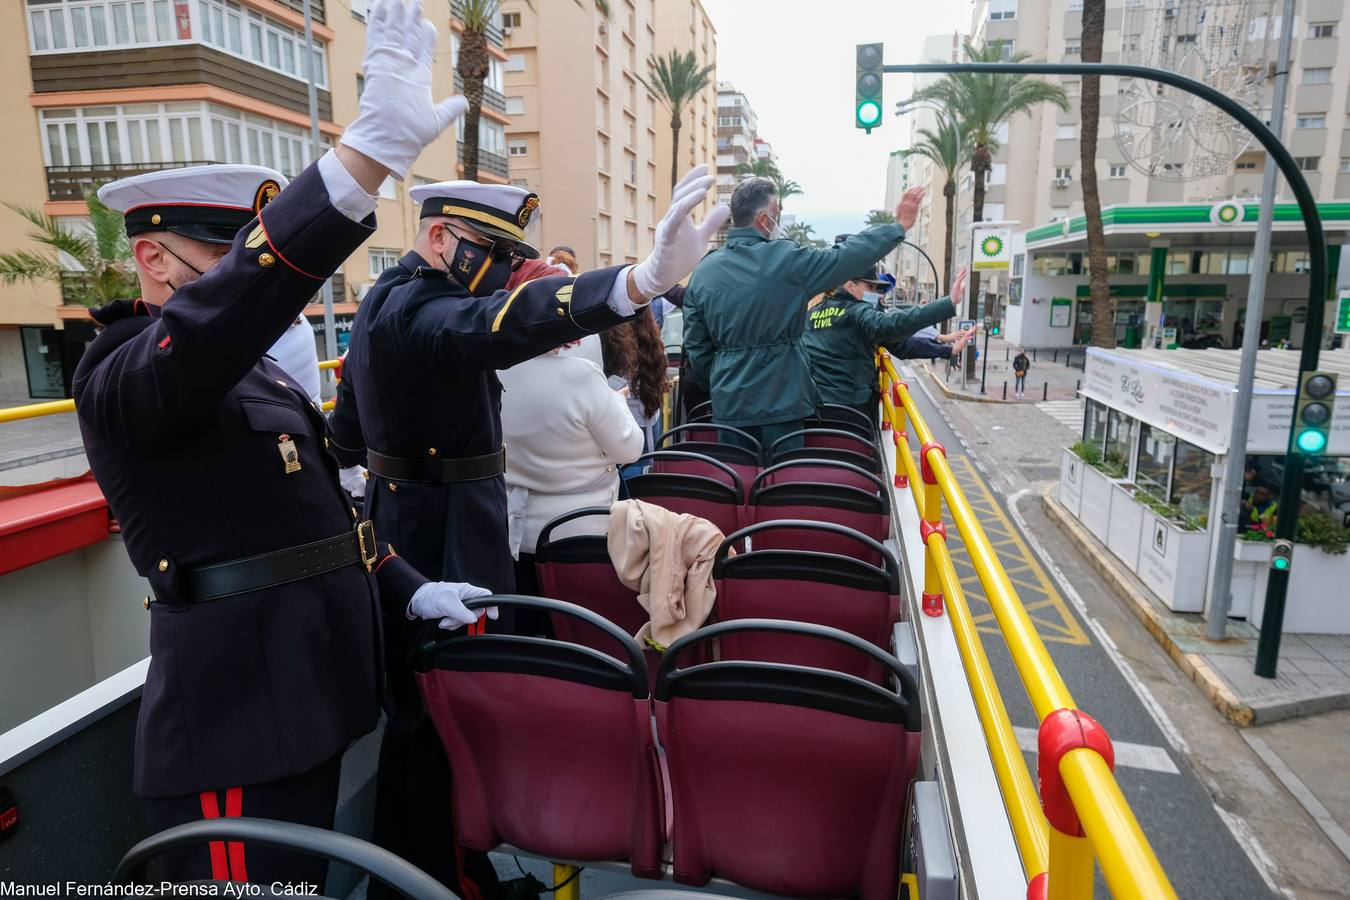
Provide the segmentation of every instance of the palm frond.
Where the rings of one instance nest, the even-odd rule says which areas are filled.
[[[126,235],[125,222],[121,213],[110,209],[99,200],[96,191],[90,189],[85,196],[89,211],[90,222],[93,232],[93,245],[100,260],[109,263],[128,262],[132,256]]]
[[[50,257],[30,251],[20,251],[0,253],[0,283],[9,284],[24,281],[42,281],[59,280],[62,271],[58,262]]]
[[[650,80],[639,75],[638,80],[677,118],[681,116],[684,108],[699,92],[706,88],[716,65],[700,66],[697,58],[692,50],[682,53],[677,49],[672,49],[666,56],[660,57],[653,55],[648,58]]]
[[[29,222],[34,228],[28,235],[29,239],[35,242],[65,253],[78,261],[87,268],[92,268],[97,260],[97,251],[92,241],[88,238],[66,230],[56,220],[37,209],[6,202],[6,206]]]

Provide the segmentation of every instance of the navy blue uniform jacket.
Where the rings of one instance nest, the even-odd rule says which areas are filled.
[[[143,797],[173,796],[273,780],[310,770],[374,727],[379,712],[380,622],[376,579],[402,607],[422,579],[397,557],[382,559],[378,577],[358,565],[259,591],[191,604],[183,603],[183,571],[333,537],[353,528],[354,515],[338,482],[322,416],[295,382],[264,355],[338,265],[373,231],[373,218],[356,223],[331,206],[323,180],[312,165],[239,233],[229,254],[198,280],[177,290],[161,311],[140,301],[118,301],[94,314],[105,327],[82,358],[73,381],[78,418],[91,467],[119,522],[130,558],[160,601],[150,605],[151,660],[139,713],[134,786]],[[287,475],[279,446],[284,434],[296,444],[301,469]],[[138,598],[128,598],[127,615],[143,615]]]
[[[474,297],[444,271],[430,267],[416,252],[410,252],[379,278],[358,309],[331,423],[340,458],[346,464],[364,462],[367,448],[389,456],[407,458],[460,458],[487,455],[502,447],[498,369],[508,368],[564,343],[624,322],[607,302],[622,267],[598,270],[575,277],[544,277],[486,297]],[[370,473],[366,494],[367,511],[381,536],[428,579],[468,582],[500,592],[514,589],[514,572],[508,544],[505,482],[503,476],[449,483],[390,481]],[[543,383],[529,389],[549,392],[555,387]]]

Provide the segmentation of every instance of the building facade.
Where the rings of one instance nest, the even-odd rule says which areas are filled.
[[[1112,275],[1124,284],[1145,279],[1156,251],[1179,285],[1201,276],[1215,309],[1172,309],[1177,339],[1214,337],[1230,347],[1244,315],[1247,266],[1242,248],[1251,244],[1250,229],[1210,223],[1207,211],[1233,199],[1242,210],[1259,200],[1265,157],[1255,142],[1226,156],[1221,149],[1244,141],[1221,124],[1207,133],[1172,141],[1155,94],[1103,77],[1096,172],[1103,209],[1111,214],[1107,249],[1120,249]],[[1060,283],[1067,276],[1087,282],[1083,266],[1080,78],[1057,77],[1070,101],[1067,112],[1048,106],[1017,116],[1001,128],[982,219],[1016,221],[1011,272],[982,279],[986,303],[1006,304],[1008,338],[1032,346],[1063,346],[1084,341],[1090,330],[1091,304]],[[1184,0],[1107,0],[1102,61],[1160,65],[1218,85],[1240,65],[1273,73],[1281,24],[1276,3]],[[1282,138],[1306,176],[1318,202],[1334,210],[1350,195],[1350,55],[1344,51],[1345,5],[1339,0],[1297,0],[1293,52]],[[1000,42],[1008,56],[1025,51],[1034,59],[1071,62],[1082,59],[1082,16],[1080,0],[976,0],[972,7],[971,40],[978,45]],[[1117,335],[1120,342],[1163,342],[1169,311],[1130,296],[1116,304]],[[1285,293],[1266,306],[1263,330],[1278,337],[1302,338],[1296,321],[1301,273],[1291,255],[1273,283]],[[968,260],[973,181],[967,167],[960,183],[958,259]],[[1132,235],[1120,216],[1158,217],[1174,208],[1176,221],[1190,221],[1193,228],[1151,227]],[[1249,98],[1263,118],[1270,118],[1272,84]],[[1216,244],[1227,247],[1223,271],[1211,272],[1214,254],[1202,252]],[[1293,250],[1296,234],[1277,238],[1277,250]],[[1280,179],[1278,200],[1290,200],[1287,185]],[[1064,295],[1053,311],[1047,291]],[[1344,236],[1332,229],[1337,247]]]
[[[666,57],[672,51],[693,52],[700,67],[717,65],[717,33],[700,0],[656,0],[656,23],[655,52],[658,57]],[[706,164],[711,170],[716,168],[717,111],[717,82],[714,68],[705,87],[684,109],[679,138],[679,156],[674,167],[677,179],[697,165]],[[657,213],[662,215],[670,203],[673,142],[671,113],[658,102],[655,123],[657,131],[655,146],[656,157]],[[700,219],[710,211],[718,200],[712,191],[694,212],[695,219]]]
[[[658,197],[662,184],[669,193],[668,175],[658,173],[658,102],[638,81],[655,47],[656,0],[616,0],[608,17],[593,4],[509,2],[503,5],[506,110],[510,122],[505,131],[513,181],[540,194],[540,213],[528,234],[546,251],[556,245],[572,246],[582,269],[639,261],[650,250],[659,216]]]
[[[13,0],[0,10],[0,23],[22,38],[25,52],[11,57],[12,72],[0,89],[0,109],[8,126],[0,136],[0,150],[9,165],[8,201],[44,212],[72,231],[87,228],[86,194],[109,180],[158,169],[211,162],[261,164],[293,177],[313,158],[302,0]],[[74,366],[94,332],[85,308],[67,305],[57,284],[0,284],[0,404],[68,395]],[[333,283],[341,346],[357,301],[380,271],[412,244],[417,214],[406,193],[414,183],[456,178],[457,144],[452,133],[428,148],[403,184],[388,180],[380,190],[377,233],[344,264]],[[365,0],[342,3],[311,0],[320,145],[330,147],[357,112],[365,34]],[[436,58],[435,83],[451,85],[458,24],[446,8],[438,24],[445,46]],[[0,246],[45,252],[28,238],[29,225],[9,210],[0,211]],[[505,147],[497,175],[487,166],[484,180],[505,180]],[[321,328],[322,309],[315,305],[309,314]],[[493,116],[485,109],[485,130],[491,133]],[[496,114],[498,136],[506,115]]]
[[[726,80],[717,83],[717,202],[729,203],[737,182],[743,177],[737,173],[739,166],[753,164],[758,158],[756,143],[758,136],[758,120],[748,97]],[[723,242],[728,228],[724,227],[715,238],[715,243]]]

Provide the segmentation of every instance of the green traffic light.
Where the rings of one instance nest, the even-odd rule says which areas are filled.
[[[1283,557],[1276,557],[1272,559],[1272,568],[1283,571],[1288,570],[1290,566],[1290,559]]]
[[[998,336],[1001,330],[999,326],[993,326],[991,333],[993,336]]]
[[[1314,429],[1306,429],[1298,434],[1296,444],[1301,451],[1307,453],[1320,453],[1327,447],[1327,437],[1324,432]]]
[[[873,100],[867,100],[860,104],[857,109],[857,119],[860,124],[866,127],[873,126],[880,122],[882,116],[882,112],[880,104]]]

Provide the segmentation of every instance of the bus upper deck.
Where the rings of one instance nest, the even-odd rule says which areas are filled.
[[[848,409],[826,407],[801,436],[803,446],[751,449],[724,441],[704,410],[665,434],[645,473],[629,480],[631,496],[710,520],[726,535],[715,562],[716,619],[659,653],[632,641],[646,614],[614,574],[602,534],[551,537],[558,520],[541,535],[537,562],[544,599],[500,597],[481,603],[543,608],[554,623],[553,638],[483,635],[428,641],[421,654],[423,693],[457,773],[467,772],[454,803],[467,846],[500,848],[557,862],[560,882],[577,866],[618,865],[638,877],[753,890],[777,896],[893,896],[900,883],[905,897],[1091,897],[1096,863],[1113,897],[1175,896],[1112,774],[1110,742],[1101,726],[1078,710],[893,361],[878,356],[882,431]],[[969,552],[1041,727],[1036,788],[1017,740],[946,546],[950,527]],[[110,693],[106,679],[0,737],[0,777],[22,789],[25,770],[111,709],[133,702],[139,686],[133,671]],[[0,422],[68,410],[60,402],[0,411]],[[605,516],[600,508],[563,517]]]

